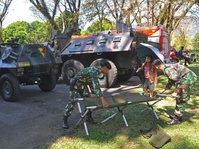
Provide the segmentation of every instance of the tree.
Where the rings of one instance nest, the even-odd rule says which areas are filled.
[[[61,15],[63,27],[63,31],[67,30],[65,29],[69,29],[73,28],[77,30],[78,30],[79,26],[79,19],[81,3],[81,0],[60,0],[60,3],[58,9]]]
[[[28,31],[27,33],[29,26],[29,24],[27,22],[23,21],[19,21],[15,22],[9,25],[4,29],[3,30],[3,40],[6,42],[10,40],[12,39],[10,38],[17,38],[20,40],[17,42],[22,43],[28,43],[28,37],[27,39],[28,33]]]
[[[199,51],[199,33],[198,33],[194,36],[193,43],[193,49]]]
[[[57,12],[57,8],[60,1],[61,0],[50,0],[52,1],[46,0],[47,1],[43,0],[29,0],[40,13],[45,17],[48,22],[49,20],[49,22],[53,28],[54,29],[58,29],[57,24],[55,22],[55,16]]]
[[[86,35],[93,33],[97,33],[101,31],[108,30],[112,30],[115,26],[112,25],[115,24],[107,19],[104,19],[103,21],[102,19],[102,24],[100,24],[101,21],[98,20],[93,22],[90,27],[88,27],[86,31],[81,33],[81,34],[85,35],[88,34]]]
[[[108,9],[109,14],[111,14],[114,19],[117,20],[122,21],[128,24],[129,26],[130,24],[129,20],[130,16],[130,11],[128,10],[133,9],[134,9],[133,5],[131,5],[130,1],[132,0],[124,0],[120,1],[116,0],[111,1],[107,0],[104,0],[105,3]]]
[[[2,25],[5,18],[8,12],[8,9],[12,1],[13,0],[0,0],[0,43],[3,42],[2,35]]]
[[[59,11],[62,23],[62,31],[63,35],[65,35],[69,36],[73,34],[73,32],[77,32],[78,30],[79,25],[78,24],[79,17],[79,13],[81,2],[81,0],[53,0],[46,2],[48,1],[42,0],[29,0],[34,6],[46,19],[51,25],[53,30],[60,30],[59,25],[60,27],[60,19],[57,19],[57,24],[56,21],[55,16],[58,11]],[[69,30],[70,29],[72,30]]]
[[[107,15],[107,11],[106,13],[107,7],[104,1],[105,0],[87,0],[85,1],[84,2],[84,3],[82,7],[82,11],[84,14],[85,20],[91,22],[89,21],[98,20],[98,26],[101,32],[103,30],[102,23],[102,21],[106,19]]]
[[[37,21],[33,21],[35,22],[31,22],[29,25],[29,30],[28,39],[29,43],[41,43],[45,42],[50,41],[50,35],[51,37],[49,29],[51,28],[49,23],[44,23]]]
[[[173,32],[178,26],[180,22],[186,15],[194,4],[194,0],[180,0],[182,1],[170,0],[165,1],[159,0],[146,0],[148,1],[142,0],[125,0],[119,1],[115,0],[111,1],[105,0],[107,6],[111,15],[116,19],[121,20],[131,26],[134,22],[135,23],[139,26],[151,26],[164,25],[167,29],[169,33],[170,34],[174,33]]]
[[[42,43],[48,41],[49,41],[50,37],[49,39],[50,34],[49,36],[48,24],[37,21],[31,22],[33,23],[28,23],[24,21],[18,21],[9,25],[4,29],[3,30],[3,40],[7,42],[8,41],[12,38],[16,38],[19,39],[18,43],[23,44],[38,43]]]

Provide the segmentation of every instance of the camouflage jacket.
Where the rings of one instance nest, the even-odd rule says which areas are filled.
[[[74,88],[78,90],[82,90],[86,89],[85,85],[89,85],[90,88],[92,93],[93,93],[97,96],[95,97],[99,97],[103,96],[103,94],[101,90],[98,78],[100,74],[100,70],[96,68],[92,67],[88,67],[86,68],[81,71],[77,73],[73,80],[74,80]]]
[[[173,65],[166,66],[164,70],[164,73],[168,78],[169,79],[166,88],[170,89],[172,85],[175,85],[176,83],[181,84],[187,84],[189,85],[195,83],[197,79],[197,75],[192,71],[188,68],[182,65],[177,64],[173,64]]]

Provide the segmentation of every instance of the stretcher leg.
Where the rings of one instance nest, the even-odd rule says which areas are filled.
[[[159,118],[156,112],[153,107],[153,105],[154,105],[163,99],[160,99],[155,102],[151,104],[150,104],[147,102],[148,107],[147,107],[140,112],[142,112],[149,108],[151,108],[156,118],[156,119],[160,119]]]
[[[119,112],[117,112],[105,119],[106,120],[101,121],[101,124],[104,123],[109,120],[113,118],[118,114],[121,113],[123,120],[126,126],[127,127],[128,127],[128,123],[124,114],[123,115],[123,111],[126,107],[125,105],[123,108],[117,107],[118,111]]]
[[[115,113],[104,120],[100,122],[101,124],[104,123],[109,120],[115,117],[119,112],[118,112],[116,113]]]
[[[156,119],[160,119],[159,118],[155,110],[153,108],[153,112],[156,118]]]
[[[90,110],[86,110],[84,114],[82,115],[81,116],[81,117],[77,123],[76,122],[76,126],[83,120],[89,111]]]
[[[77,102],[78,109],[79,113],[82,113],[81,107],[79,102]]]
[[[123,114],[122,116],[125,124],[126,126],[127,128],[128,126],[128,125],[125,115]]]
[[[87,124],[88,123],[84,122],[84,128],[87,136],[88,134],[89,136],[88,129]]]

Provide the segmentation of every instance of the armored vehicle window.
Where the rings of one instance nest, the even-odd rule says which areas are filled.
[[[121,41],[121,37],[114,37],[113,40],[113,42],[120,42]]]
[[[104,38],[100,40],[99,43],[100,44],[105,44],[107,40],[107,38]]]
[[[75,46],[81,46],[81,42],[77,41],[75,44]]]
[[[92,45],[94,42],[94,40],[88,40],[86,44],[87,45]]]

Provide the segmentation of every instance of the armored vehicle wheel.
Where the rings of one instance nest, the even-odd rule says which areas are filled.
[[[72,59],[67,61],[63,64],[62,69],[62,75],[63,79],[65,82],[65,83],[69,85],[70,83],[70,79],[76,75],[80,70],[84,69],[84,65],[80,62],[76,60],[75,60]]]
[[[7,101],[12,102],[17,101],[17,97],[19,96],[20,92],[20,86],[18,81],[13,75],[9,74],[5,74],[1,76],[0,81],[0,91],[2,96],[5,101]]]
[[[111,70],[109,70],[108,74],[100,76],[99,80],[100,86],[105,88],[110,87],[117,81],[117,69],[114,63],[111,61],[107,59],[103,59],[105,60],[108,61],[111,65],[112,66]],[[92,62],[90,66],[95,66],[93,67],[100,66],[100,62],[102,59],[102,58],[98,59],[97,59]]]
[[[131,69],[129,69],[128,72],[122,75],[118,75],[118,81],[126,81],[130,79],[133,75],[134,71]]]
[[[41,81],[38,86],[39,86],[39,88],[43,91],[50,91],[54,89],[56,85],[57,79],[55,74],[54,73],[50,73],[52,74],[46,75],[43,76]]]

